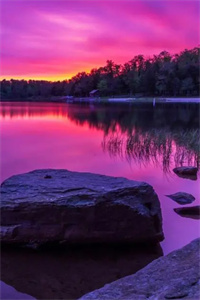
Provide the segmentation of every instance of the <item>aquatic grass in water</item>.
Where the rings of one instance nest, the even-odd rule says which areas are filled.
[[[123,159],[127,159],[129,162],[133,161],[141,165],[141,164],[145,165],[151,162],[155,165],[161,165],[164,172],[170,172],[171,170],[172,161],[173,159],[176,167],[181,166],[185,164],[199,166],[199,149],[200,145],[199,138],[199,130],[195,129],[188,130],[185,132],[180,130],[176,131],[170,131],[167,129],[151,129],[147,131],[139,130],[135,130],[131,133],[122,133],[119,127],[115,129],[114,133],[112,129],[108,134],[105,134],[102,144],[103,150],[108,152],[112,156],[117,156]]]

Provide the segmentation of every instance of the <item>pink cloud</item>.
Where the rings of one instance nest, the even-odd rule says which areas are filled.
[[[1,64],[2,66],[1,77],[31,76],[35,78],[39,76],[47,77],[51,76],[64,79],[79,71],[86,70],[100,66],[108,59],[112,59],[117,63],[122,63],[132,59],[134,55],[141,54],[148,55],[157,54],[163,50],[178,52],[186,48],[191,48],[199,45],[199,20],[200,14],[198,1],[170,0],[154,1],[148,0],[132,1],[112,0],[102,1],[68,0],[64,1],[46,0],[37,1],[7,0],[2,0],[2,30],[1,34],[2,44]]]

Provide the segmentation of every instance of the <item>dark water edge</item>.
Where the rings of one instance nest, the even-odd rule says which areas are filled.
[[[37,299],[76,299],[93,290],[100,288],[106,284],[128,275],[134,274],[134,273],[148,264],[155,259],[163,255],[162,249],[158,243],[157,245],[117,245],[109,246],[101,245],[95,246],[73,247],[58,250],[54,249],[45,249],[38,251],[30,249],[14,249],[7,247],[3,247],[1,253],[1,280],[15,288],[19,292],[27,294]],[[3,294],[5,295],[6,291],[3,285],[1,300],[9,298],[2,298]],[[17,292],[15,299],[19,299]]]

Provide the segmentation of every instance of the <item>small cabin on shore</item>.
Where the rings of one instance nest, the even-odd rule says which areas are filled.
[[[89,94],[90,97],[95,98],[99,98],[100,96],[99,90],[97,88],[96,90],[92,90]]]

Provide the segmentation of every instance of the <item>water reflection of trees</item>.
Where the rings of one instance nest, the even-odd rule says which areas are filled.
[[[38,116],[42,117],[47,115],[61,118],[64,120],[68,118],[79,126],[87,126],[104,132],[102,144],[103,150],[107,152],[113,157],[117,157],[145,165],[152,163],[155,165],[161,165],[164,171],[168,171],[171,165],[180,166],[184,164],[195,165],[199,165],[200,140],[199,119],[199,104],[191,103],[178,104],[168,103],[160,103],[153,107],[151,103],[147,104],[137,103],[131,105],[113,104],[103,104],[95,105],[91,103],[90,105],[82,103],[83,104],[35,103],[30,103],[2,103],[0,107],[0,113],[2,117],[31,117]]]
[[[66,118],[67,116],[67,107],[61,103],[46,103],[26,102],[2,102],[0,105],[0,116],[3,118],[7,118],[11,119],[15,118],[19,118],[23,119],[24,118],[41,117],[45,117],[50,115],[56,117],[61,117]]]
[[[119,105],[88,109],[79,110],[78,112],[74,111],[68,111],[68,117],[82,127],[86,123],[91,127],[104,131],[104,135],[102,143],[103,150],[109,153],[111,157],[119,157],[139,164],[146,165],[150,163],[161,166],[165,172],[171,171],[171,166],[181,166],[184,164],[199,166],[199,160],[200,139],[199,122],[199,104],[163,104],[157,105],[154,109],[151,105],[141,104],[130,107]]]

